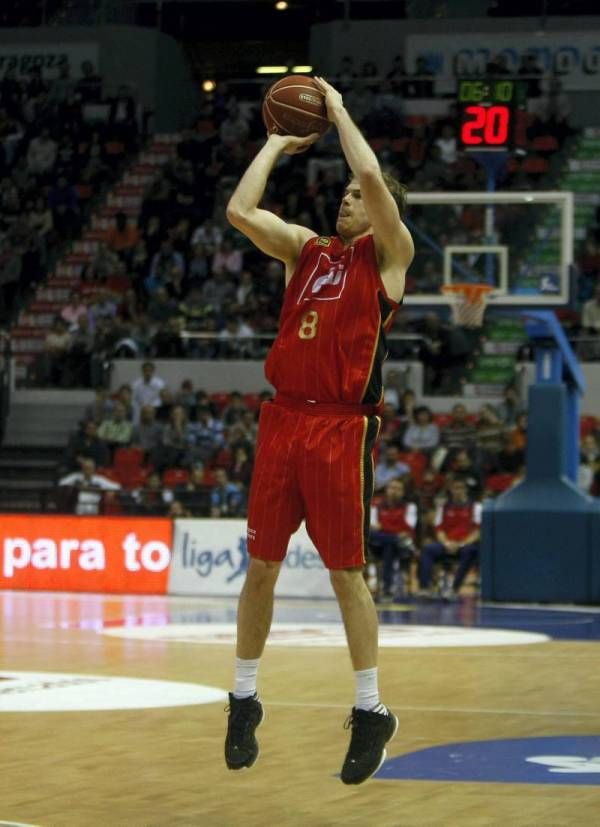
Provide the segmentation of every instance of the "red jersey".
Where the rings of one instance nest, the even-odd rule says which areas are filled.
[[[387,353],[385,334],[399,305],[387,296],[378,268],[373,235],[358,239],[346,248],[338,237],[313,237],[304,245],[292,278],[287,286],[280,317],[279,332],[266,360],[265,375],[278,392],[300,399],[324,403],[379,404],[383,396],[382,365]]]
[[[394,534],[403,533],[409,534],[414,540],[415,529],[417,522],[417,508],[415,503],[410,503],[390,504],[384,499],[373,504],[371,511],[371,522],[379,525],[381,531]]]
[[[435,520],[435,526],[443,531],[449,540],[460,541],[469,535],[473,530],[478,529],[481,523],[481,517],[482,507],[480,503],[467,503],[459,505],[449,502],[443,506],[440,506],[437,510]]]

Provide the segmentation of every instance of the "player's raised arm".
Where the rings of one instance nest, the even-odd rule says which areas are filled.
[[[322,78],[316,77],[315,82],[325,95],[328,117],[337,127],[342,148],[347,161],[359,185],[366,212],[373,228],[373,234],[382,271],[394,272],[396,278],[401,281],[403,290],[404,275],[414,255],[414,247],[410,233],[402,221],[398,207],[384,180],[382,171],[376,156],[345,108],[341,94]]]
[[[227,206],[227,217],[231,224],[243,233],[260,249],[266,254],[280,260],[286,264],[286,270],[292,271],[301,249],[308,239],[316,235],[314,231],[298,225],[287,223],[273,213],[258,207],[264,193],[268,178],[281,154],[293,154],[304,151],[320,136],[315,134],[304,138],[272,134],[250,164],[240,181]]]

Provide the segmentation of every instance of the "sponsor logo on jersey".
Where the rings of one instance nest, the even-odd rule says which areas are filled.
[[[325,246],[326,247],[331,245],[331,239],[327,237],[319,237],[317,240],[317,244],[321,246]]]

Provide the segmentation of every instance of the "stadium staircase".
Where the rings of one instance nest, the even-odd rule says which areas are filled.
[[[85,407],[92,401],[92,390],[31,389],[26,386],[28,369],[42,351],[44,340],[53,319],[68,299],[70,291],[78,287],[83,269],[90,261],[113,222],[114,215],[121,210],[134,220],[139,214],[145,191],[167,161],[173,156],[178,136],[157,135],[132,163],[126,167],[121,177],[107,192],[102,201],[91,214],[91,218],[80,239],[73,242],[57,263],[45,282],[38,287],[33,298],[21,312],[11,334],[13,389],[0,456],[0,512],[19,511],[56,511],[56,484],[65,445],[82,418]]]
[[[45,283],[37,288],[34,298],[20,314],[17,323],[11,330],[11,345],[14,358],[14,381],[17,388],[25,385],[28,369],[42,350],[45,337],[54,318],[67,301],[71,290],[77,289],[84,267],[89,264],[99,245],[104,240],[117,212],[124,212],[132,219],[138,217],[145,191],[167,161],[173,156],[179,135],[156,135],[148,146],[126,169],[120,179],[108,190],[102,203],[92,214],[89,226],[83,231],[82,238],[73,242],[69,249],[58,261]]]

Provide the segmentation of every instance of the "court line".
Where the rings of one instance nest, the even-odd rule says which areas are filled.
[[[546,717],[548,716],[600,718],[600,712],[566,711],[545,711],[475,708],[440,707],[436,706],[405,706],[392,704],[394,711],[435,712],[466,714],[513,715]],[[280,701],[269,701],[261,697],[265,704],[269,706],[294,707],[335,708],[348,709],[348,704],[336,704]]]

